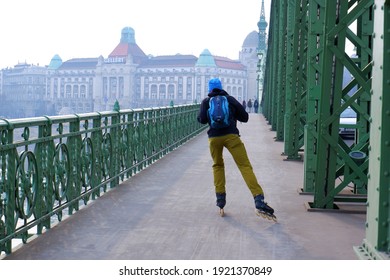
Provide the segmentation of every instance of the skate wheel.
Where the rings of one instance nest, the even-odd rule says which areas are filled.
[[[267,215],[266,214],[261,212],[260,214],[262,218],[267,218]]]
[[[224,215],[224,210],[222,207],[219,212],[220,216],[223,217]]]
[[[272,218],[273,221],[276,222],[277,222],[277,217],[273,215]]]

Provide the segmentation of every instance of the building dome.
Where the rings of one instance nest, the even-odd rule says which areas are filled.
[[[254,31],[252,31],[252,32],[248,34],[243,43],[243,48],[251,48],[255,47],[256,48],[258,44],[259,36],[258,32]]]
[[[121,34],[121,43],[130,43],[135,44],[135,32],[133,28],[129,27],[126,27],[122,29]]]
[[[200,55],[196,63],[196,66],[211,67],[216,67],[216,64],[214,58],[208,49],[205,49]]]
[[[48,65],[48,69],[55,70],[59,68],[62,64],[62,60],[58,54],[57,54],[55,55],[54,55],[50,62],[49,67]]]

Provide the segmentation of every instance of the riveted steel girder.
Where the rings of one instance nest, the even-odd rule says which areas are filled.
[[[284,125],[285,129],[285,155],[295,158],[300,145],[300,125],[304,125],[304,192],[314,194],[314,200],[309,206],[318,209],[337,209],[337,202],[367,202],[367,231],[362,246],[354,248],[360,258],[377,259],[389,259],[390,253],[390,157],[390,99],[388,95],[390,91],[390,21],[390,0],[372,0],[306,0],[287,1],[287,8],[278,1],[272,1],[270,32],[269,48],[265,81],[270,83],[265,100],[270,123],[276,127],[276,117],[282,105],[278,104],[277,91],[280,80],[280,55],[278,46],[282,45],[280,40],[286,40],[286,96]],[[349,107],[357,114],[356,123],[346,127],[356,130],[354,139],[348,143],[339,134],[341,113]],[[280,14],[283,7],[287,9],[287,37],[280,36]],[[301,112],[300,118],[297,109]]]
[[[305,174],[304,191],[315,193],[312,208],[321,208],[332,209],[336,208],[334,201],[352,201],[361,202],[366,199],[360,195],[366,193],[367,185],[368,153],[368,125],[371,82],[371,55],[372,46],[371,37],[367,36],[372,28],[372,0],[352,1],[322,1],[310,0],[309,5],[308,71],[307,125],[305,133]],[[353,145],[347,145],[339,135],[340,115],[347,107],[351,107],[357,113],[357,124],[352,127],[358,130]],[[353,44],[357,52],[356,58],[348,52],[348,43]],[[345,84],[345,73],[350,73],[347,84]],[[362,156],[359,160],[354,157],[355,153]],[[340,197],[345,194],[352,194],[357,196]]]
[[[390,90],[390,1],[376,0],[374,7],[373,60],[373,75],[371,112],[370,139],[370,159],[368,179],[368,194],[367,213],[366,236],[363,242],[362,246],[354,248],[358,256],[363,259],[390,259],[390,156]]]
[[[272,1],[270,15],[271,13],[270,21],[270,25],[268,41],[268,47],[266,65],[266,70],[264,84],[264,95],[265,99],[264,106],[264,111],[263,113],[268,122],[271,126],[271,130],[276,131],[277,101],[277,96],[276,92],[277,84],[278,58],[278,29],[279,23],[278,19],[279,11],[279,5],[278,1]]]
[[[270,26],[272,26],[268,40],[268,46],[267,61],[271,60],[273,63],[267,63],[267,69],[265,77],[265,82],[264,86],[266,99],[265,108],[263,113],[271,126],[271,130],[276,131],[276,140],[281,142],[284,138],[284,120],[285,110],[286,88],[286,68],[287,60],[286,56],[287,40],[287,33],[286,29],[287,25],[287,3],[284,1],[273,1],[271,7],[271,17]]]
[[[307,16],[308,0],[289,0],[287,10],[287,46],[286,53],[287,57],[286,72],[286,95],[284,135],[284,155],[286,155],[288,160],[300,160],[302,156],[298,154],[304,145],[304,127],[306,123],[306,97],[307,89],[306,85],[307,69],[307,32],[308,20]]]

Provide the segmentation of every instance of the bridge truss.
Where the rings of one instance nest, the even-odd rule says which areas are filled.
[[[338,210],[338,203],[359,203],[367,205],[367,223],[366,238],[361,246],[354,248],[360,258],[381,259],[389,259],[390,247],[390,125],[390,99],[388,95],[390,91],[390,1],[368,0],[291,0],[287,1],[272,1],[268,42],[267,65],[264,82],[264,104],[263,113],[276,134],[276,141],[285,141],[283,154],[287,160],[304,160],[304,179],[302,193],[313,194],[313,201],[308,204],[312,209]],[[340,115],[346,108],[351,108],[357,114],[356,123],[346,127],[355,130],[353,143],[349,144],[339,134],[341,126]]]

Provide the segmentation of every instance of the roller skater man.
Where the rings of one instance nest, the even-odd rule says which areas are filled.
[[[237,126],[237,120],[241,122],[248,122],[249,116],[242,105],[234,97],[229,95],[222,87],[221,81],[217,78],[214,78],[209,81],[209,91],[208,96],[202,101],[197,119],[202,124],[209,124],[208,136],[210,153],[213,161],[213,166],[212,164],[216,197],[216,204],[220,209],[220,215],[224,216],[224,208],[226,204],[225,171],[223,155],[223,149],[225,148],[230,152],[246,183],[254,199],[256,215],[270,219],[276,221],[276,217],[274,214],[274,209],[267,204],[264,200],[264,193],[262,188],[258,182],[247,154],[244,144],[241,140]],[[214,109],[218,107],[211,99],[217,96],[223,96],[227,98],[229,110],[228,109],[229,121],[222,127],[216,127],[214,123],[220,121],[215,121],[215,116]]]

